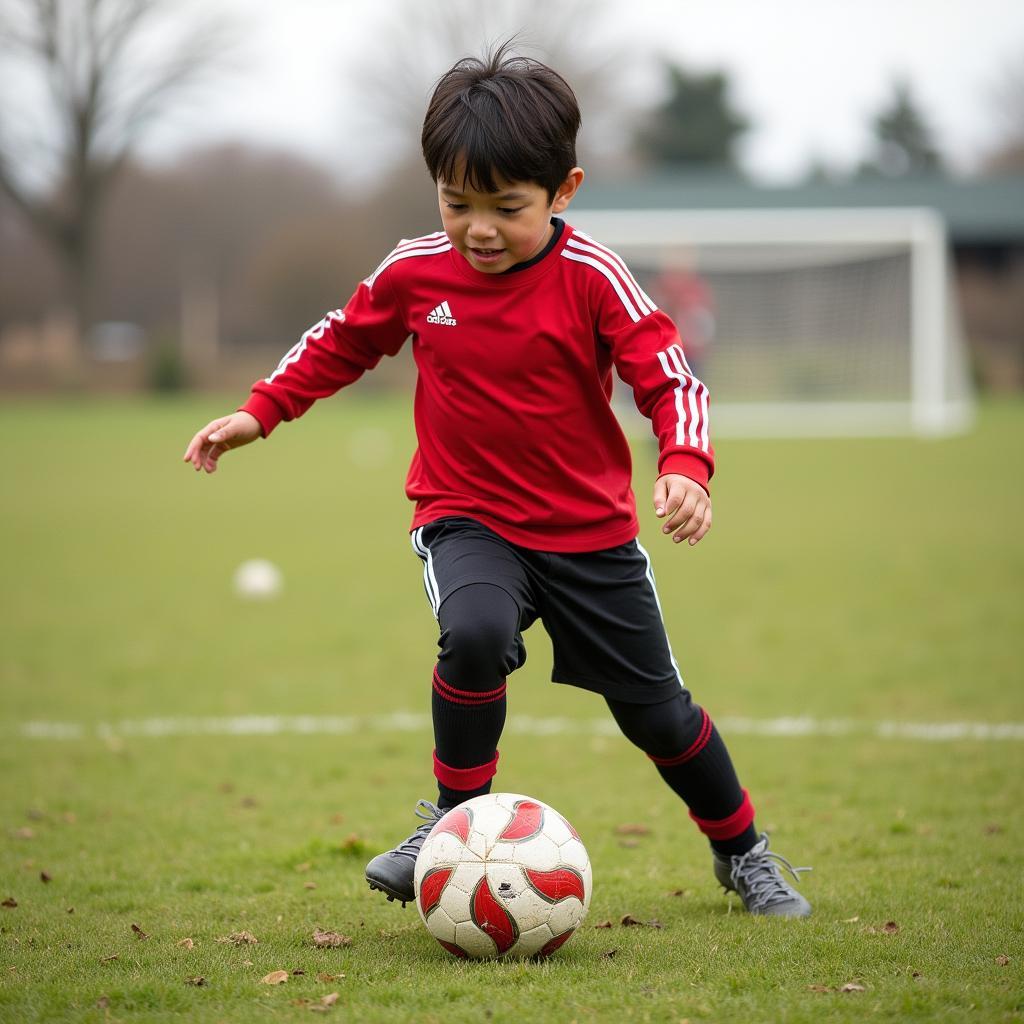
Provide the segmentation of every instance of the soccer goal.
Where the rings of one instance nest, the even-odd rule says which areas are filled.
[[[736,437],[934,435],[965,430],[972,420],[972,395],[957,302],[951,284],[944,226],[938,214],[926,209],[576,210],[572,223],[621,254],[646,291],[678,323],[690,364],[711,390],[715,435]]]

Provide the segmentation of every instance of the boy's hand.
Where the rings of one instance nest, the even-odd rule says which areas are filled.
[[[248,444],[262,435],[262,429],[258,421],[249,413],[240,411],[210,422],[192,438],[182,460],[191,463],[197,472],[203,469],[209,474],[216,471],[218,461],[221,455],[228,450]]]
[[[656,515],[664,519],[663,532],[667,534],[674,532],[673,541],[677,543],[688,537],[690,546],[697,544],[711,528],[712,522],[711,500],[704,488],[688,477],[678,474],[666,474],[658,478],[655,484],[653,498]]]

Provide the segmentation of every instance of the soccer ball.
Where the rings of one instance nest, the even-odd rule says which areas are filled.
[[[588,853],[574,828],[559,813],[539,800],[517,794],[501,793],[476,797],[447,812],[433,828],[417,856],[414,879],[417,907],[428,930],[444,948],[458,957],[478,959],[548,956],[566,942],[585,917],[591,897],[592,875]]]
[[[275,564],[263,559],[254,559],[243,562],[236,571],[233,580],[236,593],[245,599],[258,600],[265,600],[277,597],[282,587],[282,574]]]

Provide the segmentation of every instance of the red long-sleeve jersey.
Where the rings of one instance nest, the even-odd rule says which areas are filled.
[[[414,409],[418,446],[407,475],[406,492],[415,505],[414,528],[444,516],[470,516],[514,543],[533,549],[567,552],[593,551],[627,542],[638,532],[629,447],[610,405],[614,369],[632,388],[638,409],[651,420],[660,448],[659,473],[682,473],[706,487],[715,465],[708,433],[708,391],[690,372],[677,330],[640,287],[620,257],[586,235],[565,224],[557,243],[540,260],[512,273],[493,275],[477,271],[455,250],[443,232],[401,242],[360,286],[344,308],[329,313],[303,336],[267,378],[256,383],[243,409],[256,417],[267,436],[279,422],[301,416],[313,403],[353,382],[411,337],[418,373]]]

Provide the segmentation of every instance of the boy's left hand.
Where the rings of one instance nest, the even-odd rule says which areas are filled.
[[[667,534],[675,531],[672,540],[677,543],[688,538],[691,546],[697,544],[711,528],[712,522],[711,500],[704,488],[695,481],[681,474],[665,474],[656,480],[653,498],[656,515],[664,519],[663,532]]]

